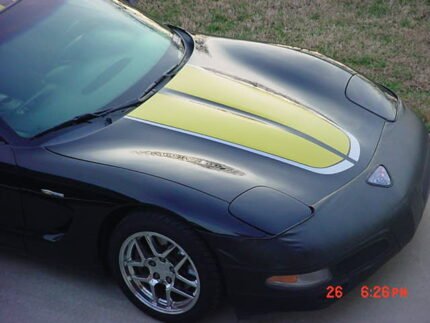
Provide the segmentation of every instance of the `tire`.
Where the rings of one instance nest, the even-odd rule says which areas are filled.
[[[116,280],[127,297],[140,309],[158,320],[170,322],[193,322],[217,307],[220,300],[221,294],[221,278],[214,258],[209,250],[197,234],[190,226],[171,215],[160,211],[144,210],[133,212],[122,220],[115,229],[110,239],[108,258],[110,268]],[[157,301],[151,296],[155,294]]]

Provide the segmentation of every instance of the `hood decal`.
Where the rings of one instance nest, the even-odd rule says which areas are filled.
[[[285,130],[291,133],[295,134],[304,138],[326,149],[343,158],[350,159],[346,156],[330,146],[320,141],[316,138],[310,136],[306,134],[300,132],[295,129],[283,124],[279,123],[276,121],[267,119],[261,116],[254,115],[248,112],[241,110],[208,100],[171,89],[164,89],[160,92],[166,94],[174,95],[199,103],[216,108],[220,110],[230,112],[234,114],[239,115],[252,120],[274,126]]]
[[[238,176],[245,176],[246,174],[240,170],[218,162],[210,160],[188,155],[174,153],[163,151],[155,151],[135,150],[134,153],[138,155],[143,155],[160,158],[165,158],[180,161],[186,162],[203,168],[228,174]]]
[[[257,87],[203,69],[188,65],[160,92],[129,114],[127,118],[221,143],[273,159],[320,174],[335,174],[351,168],[359,158],[360,150],[358,141],[350,134],[315,112],[290,100]]]
[[[344,132],[331,122],[310,109],[291,100],[259,87],[228,76],[201,68],[187,65],[183,69],[172,81],[167,84],[166,88],[171,89],[221,104],[235,108],[266,119],[272,120],[295,129],[300,132],[316,138],[338,150],[342,153],[346,155],[350,147],[348,139]]]

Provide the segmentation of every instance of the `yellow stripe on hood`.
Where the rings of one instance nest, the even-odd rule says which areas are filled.
[[[344,132],[327,120],[318,114],[290,100],[246,83],[216,74],[216,73],[192,66],[185,66],[181,72],[165,87],[182,92],[228,106],[271,120],[289,127],[312,137],[346,155],[348,154],[350,147],[349,139]]]
[[[158,93],[128,115],[129,117],[210,138],[237,146],[243,147],[255,152],[279,158],[314,169],[327,169],[342,162],[347,165],[342,170],[349,168],[353,165],[344,159],[343,155],[348,155],[350,148],[350,140],[346,133],[330,122],[316,113],[292,101],[260,89],[251,85],[195,67],[185,66],[171,82],[167,84],[166,88],[175,91],[176,95],[168,91]],[[326,173],[334,173],[338,171],[331,171]]]
[[[215,138],[264,152],[316,168],[324,168],[340,162],[342,158],[331,152],[303,138],[276,127],[215,108],[209,108],[202,104],[179,97],[159,93],[128,115],[131,117],[141,119]]]

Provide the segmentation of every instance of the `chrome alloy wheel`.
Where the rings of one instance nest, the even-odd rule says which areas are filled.
[[[186,312],[194,306],[198,299],[200,291],[200,282],[197,270],[193,262],[189,256],[177,243],[165,236],[158,233],[145,231],[134,234],[125,240],[121,247],[119,255],[119,264],[122,276],[131,292],[143,303],[149,307],[159,312],[169,314],[181,314]]]

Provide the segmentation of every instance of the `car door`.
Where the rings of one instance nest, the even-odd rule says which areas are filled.
[[[23,240],[20,234],[24,227],[22,211],[20,187],[20,176],[15,161],[14,154],[11,147],[6,142],[0,131],[0,247],[17,248],[23,248]]]
[[[16,161],[23,177],[22,196],[26,235],[25,239],[26,251],[33,256],[40,258],[53,258],[68,263],[79,262],[86,258],[88,263],[92,262],[97,263],[99,238],[98,233],[105,215],[113,211],[116,201],[116,194],[87,182],[98,167],[94,164],[88,164],[75,159],[63,157],[37,145],[31,147],[24,144],[19,147],[14,147]]]

